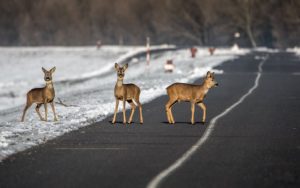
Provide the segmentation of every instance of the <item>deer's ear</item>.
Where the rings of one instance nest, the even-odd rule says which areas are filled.
[[[43,67],[42,66],[42,71],[45,73],[48,71]]]
[[[54,67],[50,70],[52,74],[53,73],[54,73],[56,69],[56,67]]]
[[[214,79],[215,74],[216,73],[212,72],[211,77],[213,77]]]
[[[126,63],[123,68],[124,68],[125,71],[128,67],[128,63]]]
[[[208,71],[206,76],[207,78],[211,77],[211,73],[212,72]]]
[[[115,69],[118,70],[119,66],[116,62],[115,65]]]

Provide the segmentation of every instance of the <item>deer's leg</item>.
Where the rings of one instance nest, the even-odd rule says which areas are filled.
[[[51,106],[54,116],[54,121],[58,121],[57,118],[55,109],[54,105],[54,101],[51,102]]]
[[[170,116],[168,111],[166,111],[166,113],[167,119],[169,124],[171,124],[171,121]]]
[[[126,124],[126,104],[125,97],[123,97],[123,124]]]
[[[198,103],[198,105],[203,111],[202,123],[205,123],[206,117],[206,105],[205,107],[204,103]]]
[[[170,125],[171,123],[170,114],[169,111],[169,107],[168,109],[167,104],[165,108],[166,108],[166,113],[167,119],[169,123]]]
[[[191,124],[194,124],[195,123],[194,118],[195,106],[195,102],[192,101],[191,104]]]
[[[142,105],[139,100],[139,96],[138,95],[135,99],[136,104],[138,105],[139,109],[140,123],[143,124],[143,118],[142,109]]]
[[[119,104],[119,100],[117,98],[116,100],[115,107],[114,114],[112,122],[114,124],[116,120],[116,116],[118,109]]]
[[[170,99],[165,106],[167,119],[168,119],[169,124],[171,124],[170,111],[170,104],[169,106],[170,101]]]
[[[37,104],[36,108],[35,109],[41,121],[44,121],[44,119],[41,115],[39,110],[42,104]]]
[[[131,106],[131,112],[130,117],[128,122],[129,124],[133,121],[132,120],[135,110],[136,106],[132,100],[127,100],[127,101]]]
[[[169,100],[166,105],[165,108],[166,106],[166,113],[168,120],[171,125],[171,123],[173,124],[175,123],[174,118],[172,112],[172,107],[177,101],[178,100],[170,99]]]
[[[23,111],[22,120],[20,121],[24,122],[24,120],[26,112],[28,109],[32,104],[33,103],[29,103],[27,102],[25,107]]]
[[[175,122],[172,111],[172,105],[170,108],[169,114],[170,112],[170,117],[173,125],[174,123],[175,125]],[[174,105],[176,103],[175,101]]]
[[[44,102],[45,114],[45,121],[47,121],[47,102]]]

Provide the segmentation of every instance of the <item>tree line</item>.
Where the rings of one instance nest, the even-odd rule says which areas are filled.
[[[148,35],[151,39],[151,44],[160,44],[165,43],[181,45],[229,46],[236,42],[245,47],[266,46],[279,48],[292,47],[300,44],[300,0],[294,0],[12,0],[6,1],[2,0],[0,4],[0,45],[94,45],[99,39],[105,44],[143,45]],[[239,38],[233,37],[236,32],[241,33]]]

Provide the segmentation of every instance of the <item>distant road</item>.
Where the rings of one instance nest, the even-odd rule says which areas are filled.
[[[263,53],[255,52],[232,61],[227,62],[216,68],[224,70],[224,74],[215,76],[220,86],[211,90],[208,94],[205,103],[207,107],[207,118],[209,122],[205,125],[200,124],[190,125],[190,103],[179,103],[174,106],[175,125],[170,125],[166,123],[164,106],[167,100],[167,96],[162,96],[143,106],[144,112],[144,125],[134,124],[125,126],[120,123],[116,125],[110,124],[111,117],[99,122],[72,132],[41,145],[11,156],[0,164],[0,188],[21,187],[87,187],[111,187],[115,188],[122,187],[135,188],[146,187],[150,185],[166,188],[231,187],[300,187],[300,65],[300,59],[292,54],[288,53]],[[202,115],[200,109],[196,107],[196,120],[200,121]],[[138,121],[138,113],[135,113],[135,121]],[[121,113],[117,118],[121,123]]]

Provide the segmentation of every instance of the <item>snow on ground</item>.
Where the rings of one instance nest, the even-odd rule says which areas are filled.
[[[278,53],[279,51],[279,49],[276,49],[264,47],[258,47],[254,48],[254,51],[261,52],[274,53]]]
[[[113,113],[115,100],[113,93],[115,83],[117,78],[113,68],[115,62],[131,56],[145,50],[144,47],[121,47],[105,46],[98,51],[93,47],[82,47],[74,48],[54,47],[32,48],[0,48],[0,63],[1,67],[0,82],[0,161],[6,157],[14,153],[44,142],[71,131],[103,119]],[[146,103],[161,95],[165,94],[165,88],[173,82],[191,82],[204,75],[209,70],[225,61],[233,59],[241,55],[248,53],[248,50],[217,49],[214,56],[210,56],[206,48],[198,48],[197,58],[191,58],[189,50],[184,49],[166,52],[159,54],[152,54],[150,66],[146,66],[145,58],[134,59],[130,64],[125,74],[125,83],[133,82],[141,88],[141,102]],[[57,67],[56,71],[53,76],[56,97],[62,99],[65,103],[73,106],[67,107],[56,104],[56,108],[59,121],[54,123],[51,108],[48,108],[48,122],[41,122],[36,114],[33,105],[27,112],[24,124],[20,120],[25,102],[25,96],[27,91],[34,87],[43,86],[43,74],[41,70],[41,65],[46,68]],[[165,73],[163,68],[167,59],[172,59],[176,70],[172,73]],[[134,121],[138,121],[138,112],[134,117]],[[222,73],[222,70],[213,70],[217,73]],[[122,117],[117,117],[119,121]]]
[[[296,47],[292,48],[289,48],[285,51],[294,53],[299,56],[300,56],[300,47]]]
[[[41,47],[37,48],[33,47],[21,48],[0,48],[0,64],[1,68],[0,81],[0,110],[5,109],[19,105],[24,104],[25,100],[24,96],[28,90],[29,90],[33,87],[40,87],[44,85],[43,76],[43,72],[41,71],[41,67],[49,69],[56,65],[57,70],[54,74],[55,80],[56,82],[65,81],[70,81],[76,79],[87,79],[94,76],[100,75],[111,69],[112,62],[119,61],[144,50],[144,47],[123,47],[105,46],[98,50],[94,47],[74,47],[70,48],[62,47]]]

